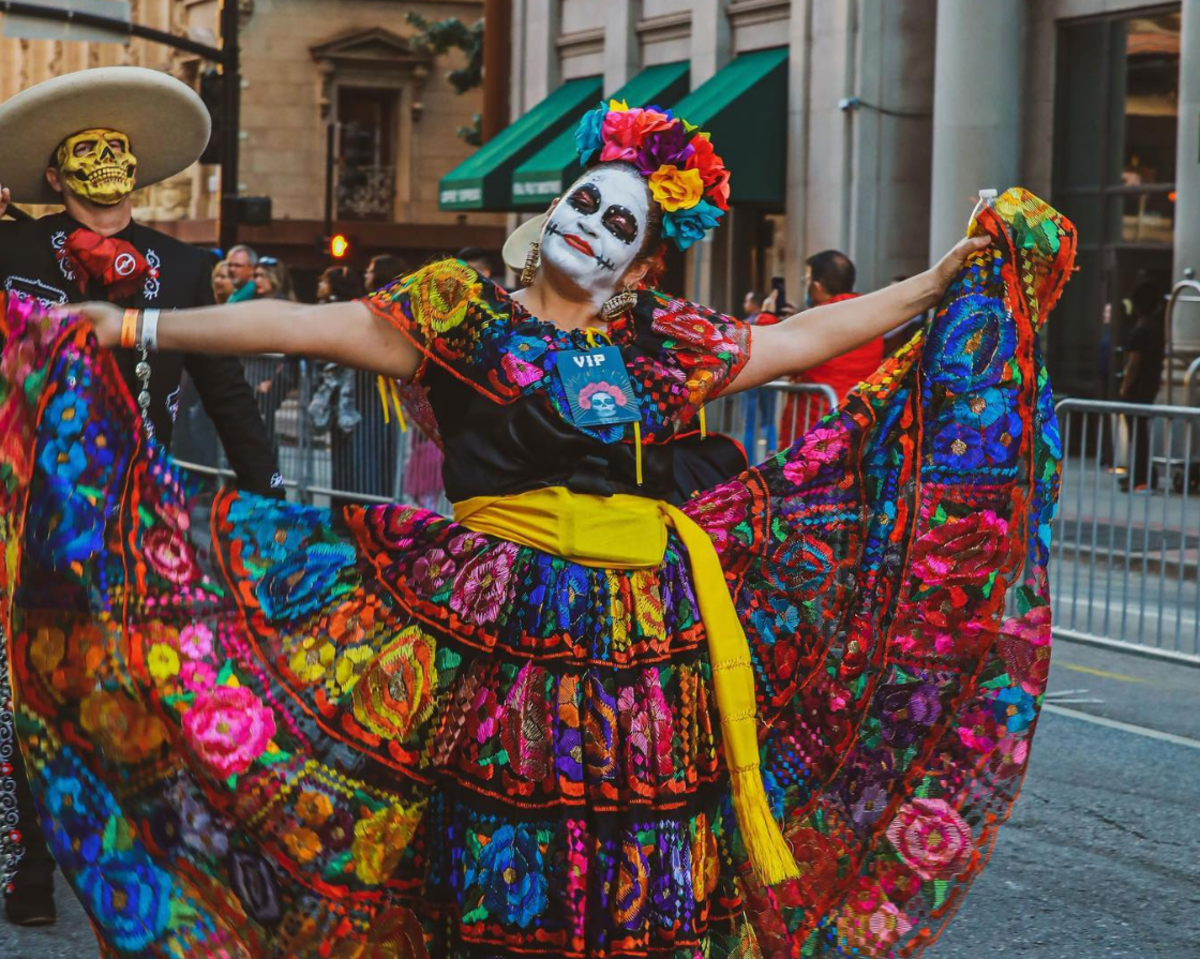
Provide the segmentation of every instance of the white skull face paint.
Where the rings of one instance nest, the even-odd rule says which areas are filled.
[[[650,198],[647,186],[640,176],[626,169],[601,166],[587,173],[572,185],[550,214],[542,234],[541,253],[544,262],[581,290],[587,292],[599,306],[617,291],[625,274],[643,248],[647,230]]]
[[[611,395],[603,392],[597,392],[591,395],[591,407],[601,418],[608,419],[614,418],[616,414],[616,405],[614,400]]]

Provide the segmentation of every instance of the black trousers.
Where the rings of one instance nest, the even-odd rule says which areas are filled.
[[[1145,416],[1124,415],[1130,441],[1129,480],[1131,487],[1151,483],[1152,474],[1151,453],[1151,436],[1152,420]]]
[[[23,758],[18,752],[14,757],[13,776],[16,786],[16,795],[18,810],[18,828],[24,853],[18,864],[14,886],[17,894],[38,888],[51,887],[55,863],[48,847],[29,786]]]

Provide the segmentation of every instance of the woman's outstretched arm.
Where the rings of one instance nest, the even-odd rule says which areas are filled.
[[[281,300],[259,300],[245,303],[161,312],[158,328],[158,349],[168,351],[237,355],[280,353],[308,356],[399,378],[411,378],[420,364],[420,355],[417,349],[385,320],[376,316],[360,301],[310,305]],[[101,345],[111,348],[119,345],[124,310],[106,303],[87,303],[69,310],[93,323]]]
[[[934,267],[909,279],[859,297],[796,314],[775,325],[755,327],[753,331],[751,357],[726,393],[753,388],[783,376],[799,373],[860,346],[888,332],[914,316],[936,306],[946,288],[971,254],[986,247],[991,238],[984,236],[963,239]]]

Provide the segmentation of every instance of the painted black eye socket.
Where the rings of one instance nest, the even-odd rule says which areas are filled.
[[[586,183],[581,186],[570,195],[568,202],[572,208],[586,215],[594,214],[599,210],[601,198],[600,192],[594,184]]]
[[[632,244],[636,240],[638,231],[638,222],[636,217],[630,210],[618,205],[613,205],[606,210],[602,218],[602,223],[613,235],[626,244]]]

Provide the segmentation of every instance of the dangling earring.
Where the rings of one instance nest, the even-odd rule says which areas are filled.
[[[520,275],[520,282],[523,287],[527,287],[531,285],[535,279],[537,270],[540,264],[540,243],[535,241],[530,243],[529,249],[523,269]]]
[[[606,320],[613,321],[637,304],[637,292],[627,287],[620,293],[616,294],[603,303],[600,312]]]

